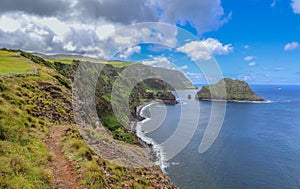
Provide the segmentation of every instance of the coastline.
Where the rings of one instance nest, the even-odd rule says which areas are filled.
[[[236,103],[270,103],[272,102],[268,100],[258,101],[248,101],[244,100],[246,101],[242,100],[226,100],[210,99],[198,99],[201,101],[217,102],[221,102]]]
[[[149,155],[149,158],[151,162],[160,167],[164,174],[166,174],[165,168],[167,167],[166,162],[164,162],[163,154],[163,150],[153,139],[146,136],[145,137],[145,133],[142,130],[139,124],[141,122],[146,122],[150,120],[152,118],[148,118],[144,115],[143,114],[143,110],[148,107],[153,106],[151,105],[162,103],[159,101],[152,101],[141,104],[140,106],[137,106],[136,116],[141,119],[137,121],[132,122],[132,126],[133,130],[139,141],[142,146],[142,147],[146,148]]]

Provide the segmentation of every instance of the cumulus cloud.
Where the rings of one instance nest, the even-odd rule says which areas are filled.
[[[0,27],[0,46],[2,46],[7,48],[26,49],[32,51],[36,49],[41,50],[42,48],[44,52],[52,51],[51,50],[56,47],[55,46],[55,45],[52,41],[54,35],[53,31],[46,27],[30,24],[21,24],[20,22],[20,28],[15,28],[10,31],[2,30]]]
[[[156,9],[152,6],[150,6],[147,0],[132,0],[128,1],[118,0],[81,0],[76,3],[74,7],[76,14],[84,19],[91,19],[93,20],[101,18],[112,22],[116,22],[124,24],[129,24],[133,23],[140,22],[158,21],[158,17],[156,13]]]
[[[177,68],[179,70],[185,70],[189,69],[189,66],[188,65],[184,65]]]
[[[289,43],[284,46],[284,50],[287,51],[289,51],[297,49],[299,47],[299,43],[297,42],[293,42]]]
[[[249,49],[251,47],[249,45],[245,45],[244,47],[245,49]]]
[[[256,64],[256,62],[251,62],[247,65],[251,66],[255,66]]]
[[[46,16],[55,16],[61,13],[70,11],[70,6],[71,2],[66,0],[14,0],[1,0],[0,13],[1,14],[8,12],[22,12],[35,15]]]
[[[111,23],[103,22],[99,28],[95,28],[94,25],[78,23],[65,23],[54,17],[46,17],[42,19],[39,16],[19,14],[7,14],[0,17],[0,23],[5,24],[0,26],[0,32],[2,37],[0,40],[0,46],[8,48],[18,49],[48,53],[75,53],[95,56],[102,58],[108,59],[115,55],[111,52],[120,52],[128,48],[128,46],[150,41],[159,44],[167,44],[171,46],[177,45],[177,27],[165,28],[159,26],[153,29],[147,24],[134,27],[125,27]],[[16,16],[19,18],[12,24],[8,25],[9,22],[13,21]],[[127,49],[137,52],[137,48],[132,49]],[[110,33],[115,35],[107,35]]]
[[[186,75],[188,78],[194,81],[194,80],[205,79],[205,76],[201,73],[199,73],[187,72]]]
[[[133,46],[135,47],[130,47],[128,48],[124,51],[120,53],[119,57],[124,59],[128,59],[130,57],[135,53],[140,53],[141,51],[141,47],[139,46]]]
[[[193,61],[210,60],[212,57],[212,55],[226,55],[233,51],[233,48],[231,44],[228,44],[224,45],[219,41],[217,39],[209,38],[201,41],[193,41],[186,44],[178,48],[177,47],[177,51],[187,54]]]
[[[63,20],[67,20],[72,22],[79,21],[82,23],[96,23],[99,19],[109,22],[118,23],[124,25],[140,22],[156,22],[160,21],[172,24],[180,23],[185,24],[188,22],[197,29],[199,34],[219,28],[231,18],[231,12],[227,16],[225,13],[220,0],[201,1],[197,0],[186,0],[184,3],[180,0],[166,0],[162,1],[158,0],[132,0],[128,1],[118,0],[79,0],[75,1],[71,0],[25,0],[2,0],[1,2],[0,13],[15,12],[22,12],[26,14],[37,15],[43,17],[55,16]]]
[[[106,58],[111,56],[110,49],[123,51],[127,46],[145,41],[152,41],[162,44],[168,44],[171,46],[177,44],[177,29],[165,30],[161,27],[156,30],[147,27],[131,29],[124,29],[123,27],[128,24],[151,21],[155,22],[160,21],[173,24],[179,23],[184,24],[188,22],[197,29],[199,34],[204,32],[213,30],[223,25],[231,16],[224,13],[220,0],[203,1],[193,0],[188,0],[184,2],[177,0],[168,0],[164,1],[152,0],[133,0],[129,1],[117,0],[79,0],[75,1],[71,0],[2,0],[0,8],[0,47],[3,47],[48,53],[77,53],[96,56]],[[121,28],[124,30],[116,36],[110,38],[109,34]],[[216,54],[222,54],[223,50],[214,49]]]
[[[250,61],[254,60],[254,57],[252,56],[248,56],[244,57],[245,62],[246,61]]]
[[[184,65],[179,67],[172,63],[172,61],[166,57],[162,55],[162,56],[153,57],[152,59],[148,60],[144,60],[141,62],[142,64],[154,67],[158,67],[168,69],[183,71],[189,69],[189,67],[188,65]]]
[[[200,0],[184,0],[186,1],[178,0],[162,0],[164,1],[155,0],[155,4],[159,6],[160,10],[162,10],[162,15],[160,19],[161,21],[170,23],[174,24],[179,22],[183,25],[188,22],[197,29],[198,33],[201,33],[216,29],[221,26],[228,21],[231,17],[231,13],[225,15],[223,7],[221,5],[221,0],[198,1]]]
[[[291,6],[292,6],[294,13],[299,14],[300,14],[300,0],[292,0]]]
[[[176,69],[176,68],[167,57],[161,56],[157,56],[159,57],[155,57],[151,60],[146,60],[142,61],[142,64],[154,67],[158,67],[168,69]]]

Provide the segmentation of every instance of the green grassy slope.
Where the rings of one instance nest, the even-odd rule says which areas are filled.
[[[0,167],[0,188],[46,188],[50,186],[51,170],[47,168],[52,156],[43,143],[43,139],[47,137],[47,131],[49,127],[57,122],[65,121],[69,120],[67,113],[64,107],[65,103],[60,99],[56,99],[52,98],[50,93],[44,90],[42,86],[41,77],[49,86],[60,85],[58,81],[50,75],[55,71],[35,65],[41,68],[42,76],[34,76],[22,78],[12,78],[0,79]],[[66,89],[62,87],[61,95],[65,93]],[[45,115],[37,116],[40,113],[45,113]]]
[[[198,92],[196,97],[200,99],[211,99],[217,100],[238,101],[263,101],[265,100],[255,94],[248,84],[244,81],[234,80],[229,78],[225,78],[213,85],[201,87],[203,88]]]
[[[24,58],[20,55],[20,52],[16,51],[9,52],[5,50],[0,50],[0,77],[1,75],[16,74],[21,74],[32,73],[34,72],[34,68],[33,65],[31,61]]]
[[[23,68],[23,63],[28,62],[38,69],[38,75],[21,77],[3,78],[0,77],[0,188],[52,188],[51,180],[53,177],[53,173],[50,167],[51,162],[55,160],[53,155],[47,148],[44,141],[49,137],[49,128],[59,125],[66,125],[66,131],[60,139],[63,151],[66,157],[77,170],[81,188],[155,188],[160,187],[173,188],[168,178],[164,176],[158,167],[135,169],[131,169],[118,165],[113,164],[97,156],[85,143],[79,133],[73,120],[71,101],[71,93],[72,81],[66,76],[73,71],[63,63],[53,63],[25,52],[0,50],[0,54],[13,58],[4,60],[7,64],[14,63],[14,67],[9,69],[9,73],[20,73]],[[106,104],[109,100],[109,97],[103,97]],[[114,118],[107,117],[109,124]],[[128,133],[124,129],[125,137]],[[20,57],[21,53],[24,57]]]
[[[135,63],[131,62],[127,62],[115,61],[107,61],[100,59],[89,57],[78,55],[66,55],[62,54],[58,55],[46,55],[37,53],[36,55],[37,55],[52,63],[56,62],[60,62],[66,64],[72,64],[74,60],[83,62],[87,62],[104,64],[108,64],[118,68],[120,68],[128,66]]]

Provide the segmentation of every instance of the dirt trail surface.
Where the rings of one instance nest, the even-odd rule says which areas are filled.
[[[45,142],[45,143],[47,147],[54,155],[54,157],[51,163],[51,168],[53,172],[53,176],[52,180],[53,188],[58,189],[69,189],[78,188],[80,184],[80,180],[76,171],[75,165],[68,161],[64,155],[62,151],[61,143],[60,139],[61,137],[65,132],[65,130],[69,127],[63,126],[54,126],[50,128],[49,129],[49,137]]]

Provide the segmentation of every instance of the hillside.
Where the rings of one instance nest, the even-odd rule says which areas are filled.
[[[203,100],[217,100],[236,101],[264,101],[264,99],[263,99],[254,93],[253,91],[246,82],[237,80],[234,80],[227,78],[221,80],[217,83],[213,85],[207,86],[202,87],[200,91],[197,93],[196,98]]]
[[[75,124],[73,115],[72,102],[72,75],[81,61],[73,61],[66,63],[57,60],[52,62],[26,52],[1,49],[0,55],[0,113],[0,188],[71,188],[75,187],[84,188],[175,188],[161,170],[147,159],[147,155],[140,146],[138,140],[134,134],[118,123],[112,112],[109,95],[114,79],[124,68],[108,65],[99,79],[96,95],[97,111],[103,125],[107,129],[101,128],[100,134],[95,134],[92,142],[97,142],[101,151],[107,147],[107,156],[103,157],[86,145]],[[128,115],[128,121],[135,119],[135,106],[146,101],[160,98],[167,103],[174,102],[175,98],[170,92],[171,88],[160,80],[149,80],[138,84],[131,93],[130,108],[132,115]],[[129,168],[124,164],[136,162],[146,163],[152,165],[147,168]],[[131,152],[140,151],[132,159],[128,158]],[[107,157],[115,158],[116,161],[110,161]],[[2,68],[7,68],[4,72]],[[125,159],[130,159],[128,163]]]

